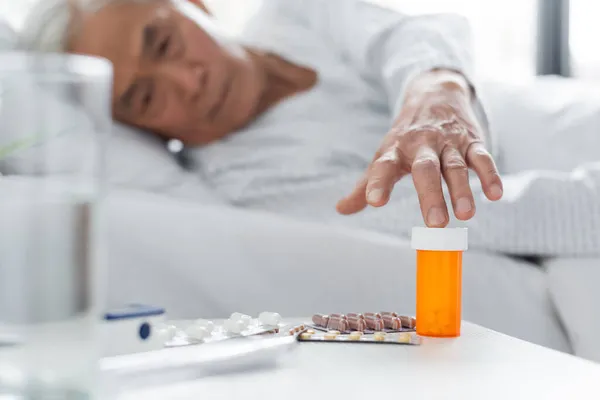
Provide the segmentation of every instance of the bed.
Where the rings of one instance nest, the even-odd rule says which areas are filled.
[[[224,317],[235,311],[256,315],[265,310],[277,311],[285,316],[305,316],[320,312],[347,312],[353,310],[393,310],[413,315],[415,308],[415,254],[407,242],[370,231],[353,230],[305,222],[265,213],[236,209],[226,205],[208,204],[135,190],[113,189],[105,200],[103,208],[102,265],[106,267],[106,309],[130,303],[143,303],[165,307],[171,318]],[[534,264],[498,255],[470,251],[465,254],[463,277],[463,318],[510,335],[563,351],[571,351],[571,345],[563,331],[549,290],[546,274]],[[27,216],[3,213],[3,224],[0,230],[0,265],[10,263],[21,238],[20,229],[27,220]],[[0,180],[0,192],[6,198],[28,186],[36,178],[25,176],[7,176]],[[52,177],[46,184],[59,190],[71,181]],[[10,269],[0,269],[0,283],[10,283]]]

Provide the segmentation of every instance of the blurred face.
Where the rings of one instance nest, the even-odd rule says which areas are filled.
[[[99,56],[111,60],[115,71],[113,111],[115,118],[123,122],[151,130],[164,137],[178,139],[189,145],[202,145],[221,138],[245,125],[253,118],[266,86],[264,74],[239,46],[220,43],[196,22],[209,23],[199,9],[192,8],[185,14],[168,0],[157,0],[139,3],[126,1],[110,4],[96,13],[83,16],[76,26],[77,34],[70,43],[70,52]]]

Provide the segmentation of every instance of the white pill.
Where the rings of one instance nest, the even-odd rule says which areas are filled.
[[[160,328],[158,333],[161,338],[165,341],[170,341],[174,339],[177,334],[178,331],[176,326],[172,325],[167,325],[165,326]]]
[[[252,317],[248,315],[236,312],[235,312],[231,314],[230,319],[233,320],[241,320],[246,328],[248,326],[252,323]]]
[[[403,343],[407,343],[407,344],[411,343],[411,338],[410,334],[406,333],[402,333],[398,335],[398,342]]]
[[[231,314],[230,319],[252,319],[252,317],[246,314],[241,313],[237,312],[235,312]]]
[[[194,321],[194,325],[205,328],[209,333],[213,332],[214,330],[214,322],[209,320],[201,319],[197,319],[199,320]]]
[[[307,340],[312,338],[313,335],[314,334],[307,331],[300,334],[300,338],[303,339]]]
[[[377,341],[385,341],[386,335],[386,333],[384,332],[375,332],[373,336],[374,340]]]
[[[210,336],[210,332],[205,328],[198,325],[190,325],[185,331],[186,335],[194,339],[199,340],[203,340]]]
[[[229,319],[224,322],[223,326],[225,330],[231,333],[238,334],[239,334],[245,329],[247,325],[245,325],[244,321],[240,319],[236,320],[237,319]]]
[[[271,325],[273,326],[278,325],[282,322],[282,318],[280,314],[272,312],[262,312],[259,316],[259,322],[264,325]]]

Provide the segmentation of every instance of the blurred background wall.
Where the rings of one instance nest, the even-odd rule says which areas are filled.
[[[529,79],[537,73],[570,75],[574,77],[590,79],[600,79],[600,49],[596,44],[596,38],[600,36],[600,23],[596,22],[600,14],[600,1],[595,0],[370,0],[406,13],[455,12],[466,16],[471,22],[475,35],[478,72],[481,76],[514,81]],[[206,0],[217,15],[228,23],[229,28],[234,32],[242,28],[244,21],[252,15],[262,0]],[[43,0],[0,0],[0,13],[18,28],[28,8]]]

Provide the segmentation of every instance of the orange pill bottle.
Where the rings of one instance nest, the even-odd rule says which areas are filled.
[[[461,323],[462,291],[462,254],[468,247],[468,237],[466,228],[433,228],[415,227],[412,231],[412,248],[417,251],[416,268],[417,268],[416,305],[417,334],[422,336],[439,337],[455,337],[460,336]]]

